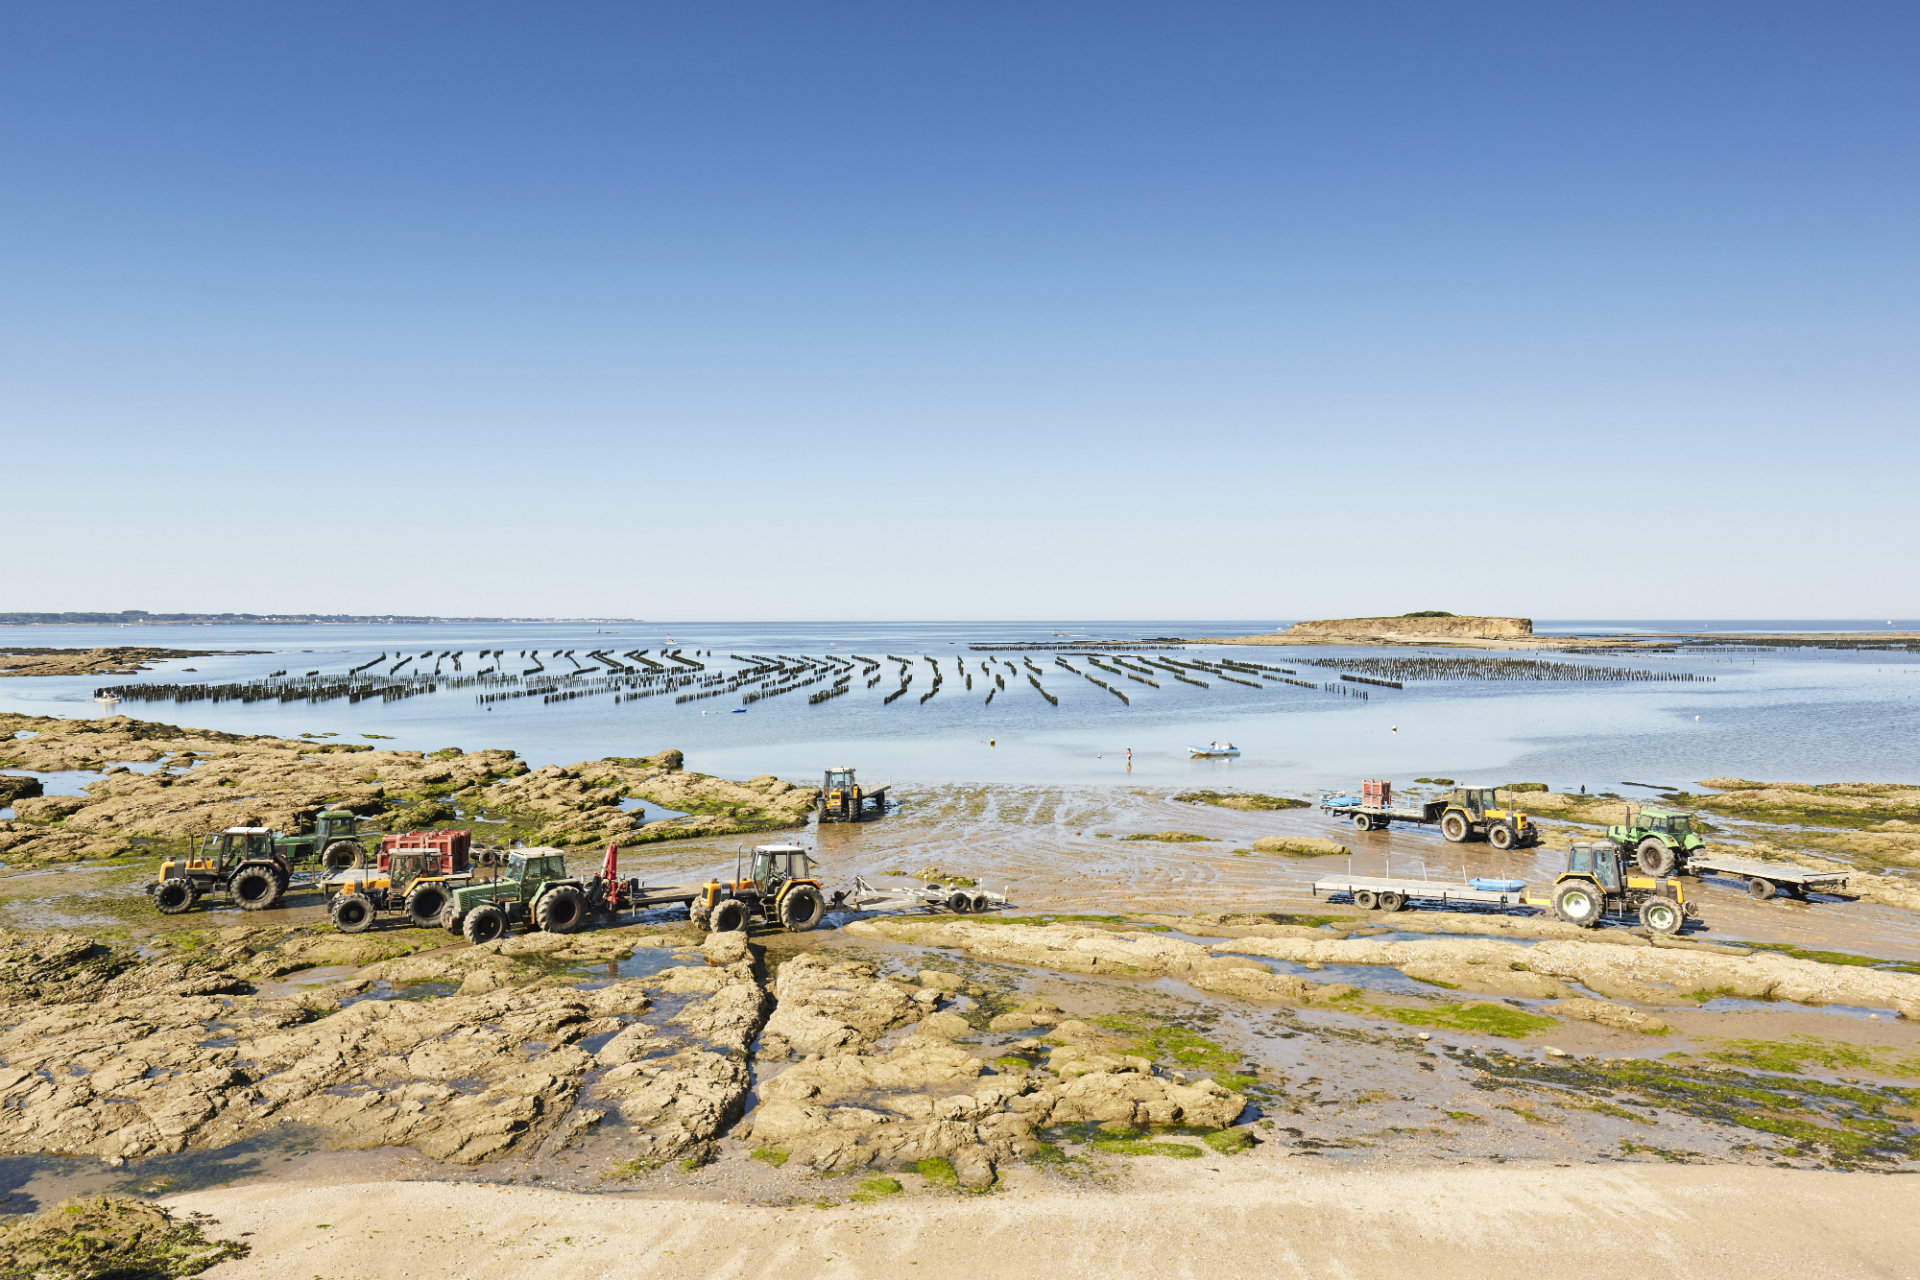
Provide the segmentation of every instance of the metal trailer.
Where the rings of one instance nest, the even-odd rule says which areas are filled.
[[[1694,876],[1713,874],[1745,880],[1748,895],[1757,900],[1768,900],[1780,892],[1797,899],[1804,899],[1808,890],[1835,891],[1845,889],[1849,874],[1842,871],[1820,871],[1782,863],[1708,854],[1696,851],[1687,857],[1685,871]]]
[[[1314,897],[1350,894],[1356,906],[1364,910],[1399,911],[1416,902],[1444,904],[1463,903],[1506,907],[1543,905],[1539,900],[1529,900],[1525,887],[1510,891],[1478,889],[1469,884],[1408,878],[1341,875],[1321,878],[1312,884]]]
[[[1325,813],[1350,820],[1358,830],[1365,831],[1385,829],[1394,821],[1431,825],[1439,822],[1448,804],[1444,799],[1426,801],[1416,805],[1370,804],[1361,798],[1348,795],[1323,795],[1319,807]]]
[[[836,891],[831,901],[832,907],[868,911],[948,910],[960,915],[1005,908],[1010,904],[1006,895],[985,890],[933,884],[925,884],[895,888],[877,888],[856,874],[853,889]]]

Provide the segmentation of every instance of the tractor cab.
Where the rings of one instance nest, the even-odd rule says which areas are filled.
[[[235,866],[250,859],[272,860],[275,852],[272,830],[264,827],[233,827],[220,832],[203,836],[197,862],[221,868]]]
[[[498,877],[498,881],[517,883],[532,880],[564,879],[567,875],[564,855],[556,854],[529,855],[513,851],[508,857],[506,865]]]
[[[1619,892],[1622,885],[1617,847],[1610,844],[1588,843],[1575,843],[1569,850],[1566,876],[1589,876],[1608,892]]]
[[[357,818],[352,812],[333,810],[320,812],[315,819],[315,838],[314,843],[317,848],[324,849],[336,840],[351,839],[357,835]]]
[[[838,803],[844,796],[853,792],[856,788],[855,771],[852,767],[829,768],[825,773],[822,791],[830,803]]]
[[[1470,787],[1455,789],[1452,798],[1453,804],[1465,810],[1477,820],[1482,819],[1487,815],[1498,811],[1497,790],[1493,788]]]
[[[776,893],[780,886],[790,881],[810,879],[815,860],[799,845],[768,845],[755,847],[752,871],[753,877],[763,892]]]

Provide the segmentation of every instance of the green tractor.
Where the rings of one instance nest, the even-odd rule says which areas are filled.
[[[589,884],[567,873],[564,854],[555,848],[512,849],[496,879],[455,889],[439,920],[448,931],[461,933],[475,946],[499,938],[513,927],[523,923],[545,932],[568,934],[582,928],[596,911]]]
[[[1690,856],[1704,847],[1705,841],[1695,829],[1691,816],[1653,808],[1629,809],[1627,824],[1608,826],[1607,837],[1624,850],[1632,853],[1640,870],[1651,876],[1661,876],[1676,872],[1685,874]]]
[[[274,845],[292,867],[318,863],[328,872],[357,868],[366,862],[366,850],[362,835],[358,828],[356,814],[343,810],[325,810],[316,815],[314,832],[302,835],[275,835]]]

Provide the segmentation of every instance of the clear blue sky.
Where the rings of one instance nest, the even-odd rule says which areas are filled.
[[[0,609],[113,608],[599,614],[676,618],[1312,616],[1425,608],[1580,617],[1914,617],[1920,410],[1920,9],[1910,4],[528,4],[10,5],[0,48],[0,464],[5,476]]]

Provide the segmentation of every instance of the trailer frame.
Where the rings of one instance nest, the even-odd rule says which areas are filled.
[[[1709,874],[1744,880],[1747,894],[1756,900],[1768,900],[1784,889],[1787,896],[1804,901],[1808,891],[1844,891],[1850,873],[1843,871],[1821,871],[1794,865],[1733,856],[1713,855],[1695,851],[1686,858],[1686,873],[1700,879]]]

